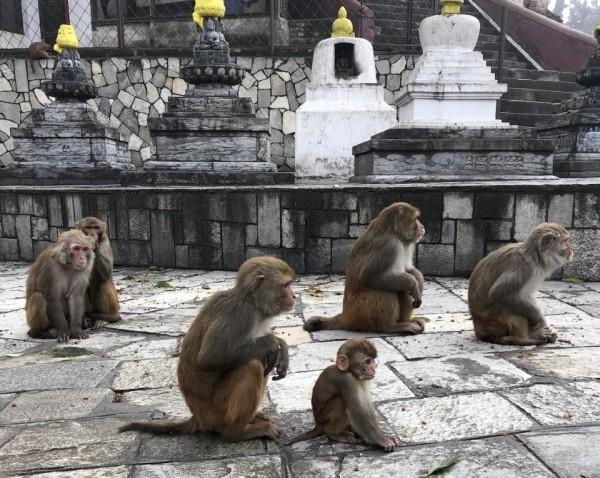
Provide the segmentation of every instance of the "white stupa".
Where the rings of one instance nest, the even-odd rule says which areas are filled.
[[[297,179],[347,179],[354,174],[354,157],[352,151],[352,146],[369,139],[373,135],[394,126],[397,122],[395,109],[384,101],[383,88],[377,81],[373,49],[370,41],[354,37],[352,22],[348,19],[346,10],[342,7],[333,25],[332,37],[319,42],[314,50],[311,81],[306,90],[306,101],[298,108],[296,117],[295,152],[295,171]]]

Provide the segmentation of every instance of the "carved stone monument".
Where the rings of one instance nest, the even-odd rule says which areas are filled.
[[[352,146],[396,124],[396,111],[384,101],[383,88],[377,81],[373,49],[369,41],[354,36],[352,23],[346,17],[346,10],[342,7],[333,25],[332,37],[319,42],[313,55],[312,78],[306,89],[306,100],[298,109],[296,115],[295,156],[295,173],[298,178],[309,179],[347,179],[352,176],[353,166]]]
[[[561,111],[556,114],[553,120],[536,125],[541,137],[556,140],[554,159],[554,174],[561,177],[593,177],[600,176],[600,23],[594,33],[599,44],[597,49],[584,69],[577,74],[576,81],[585,88],[575,94],[573,98],[563,103]]]
[[[514,127],[495,119],[496,101],[507,87],[498,84],[480,54],[473,51],[479,32],[479,22],[475,17],[459,14],[462,0],[442,0],[442,14],[427,18],[420,24],[419,32],[424,54],[419,58],[399,101],[399,126],[377,134],[369,140],[353,148],[355,176],[350,181],[369,183],[392,183],[425,181],[532,179],[556,179],[552,174],[552,141],[537,137],[534,129]]]
[[[197,0],[193,18],[198,27],[198,33],[193,45],[193,57],[191,63],[181,68],[181,76],[189,85],[184,97],[170,96],[165,114],[161,117],[148,119],[148,124],[153,138],[154,156],[144,164],[144,170],[123,174],[124,184],[262,184],[289,183],[294,181],[293,173],[278,173],[275,164],[270,161],[270,127],[268,119],[256,117],[252,99],[238,97],[232,86],[240,83],[246,72],[231,59],[228,44],[224,36],[222,18],[226,10],[222,0]]]
[[[15,163],[10,167],[0,171],[0,184],[44,184],[119,183],[121,170],[133,169],[128,156],[127,142],[122,139],[119,132],[98,121],[95,112],[85,101],[97,95],[97,91],[81,66],[75,31],[70,25],[61,25],[54,48],[59,55],[51,79],[43,82],[40,87],[49,96],[56,97],[56,101],[44,108],[34,110],[21,127],[11,130],[15,145],[14,157]]]

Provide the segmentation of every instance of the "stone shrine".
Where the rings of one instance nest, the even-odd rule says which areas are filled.
[[[419,58],[399,101],[399,126],[377,134],[367,141],[354,147],[354,175],[350,182],[377,183],[397,183],[418,181],[491,180],[518,179],[556,179],[552,174],[552,140],[539,138],[532,128],[514,127],[495,119],[496,101],[506,90],[506,85],[499,85],[479,53],[473,51],[479,35],[479,22],[475,17],[460,14],[461,0],[442,0],[442,13],[425,19],[418,28],[424,54]]]
[[[270,127],[268,118],[256,118],[253,101],[249,98],[240,98],[232,87],[242,81],[245,71],[231,60],[229,46],[224,35],[222,19],[225,13],[225,8],[222,0],[197,0],[193,18],[198,28],[198,33],[193,45],[193,57],[191,63],[181,68],[181,76],[189,85],[184,97],[170,96],[165,114],[158,118],[148,118],[148,125],[153,138],[154,156],[144,164],[144,170],[123,174],[123,184],[262,184],[289,183],[294,181],[293,173],[278,173],[275,164],[270,161]]]
[[[540,136],[556,141],[554,157],[554,173],[561,177],[591,177],[600,176],[600,22],[596,27],[594,34],[598,42],[598,46],[585,68],[577,74],[576,81],[585,88],[575,94],[573,98],[563,103],[562,110],[556,114],[553,120],[536,125]]]
[[[14,164],[4,170],[0,170],[0,184],[85,184],[119,183],[121,171],[134,168],[129,159],[126,141],[122,139],[118,131],[105,125],[98,120],[95,112],[85,101],[97,95],[97,90],[82,68],[77,50],[78,43],[74,27],[61,24],[54,49],[59,54],[52,79],[42,82],[41,87],[44,92],[57,100],[43,109],[35,109],[21,127],[11,131],[15,143]]]
[[[353,166],[352,145],[368,139],[371,135],[396,125],[396,111],[384,101],[383,88],[377,81],[373,49],[369,41],[354,36],[352,23],[347,18],[346,10],[342,7],[333,25],[332,37],[317,43],[313,57],[312,78],[306,89],[306,100],[296,111],[295,164],[296,177],[304,179],[347,179],[352,176]]]

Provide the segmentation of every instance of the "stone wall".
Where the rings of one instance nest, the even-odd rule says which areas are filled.
[[[563,277],[577,277],[587,280],[600,280],[600,180],[559,180],[550,182],[509,182],[490,184],[363,186],[291,186],[163,189],[157,188],[111,188],[90,190],[80,187],[65,187],[59,189],[0,187],[0,260],[33,260],[49,243],[83,216],[96,215],[107,222],[117,264],[131,265],[234,270],[248,257],[267,254],[279,256],[289,262],[298,273],[339,273],[344,271],[346,259],[354,240],[382,208],[396,201],[407,201],[419,207],[427,233],[417,250],[417,265],[425,274],[447,276],[458,275],[467,276],[482,256],[507,243],[524,239],[533,227],[544,220],[563,223],[572,233],[575,257],[562,273]]]
[[[185,81],[179,77],[179,67],[189,59],[170,57],[137,59],[118,58],[82,60],[82,64],[99,89],[99,98],[88,101],[99,113],[100,120],[118,129],[128,141],[132,161],[138,168],[152,156],[151,136],[147,124],[148,117],[156,117],[164,112],[166,103],[171,95],[183,95],[187,87]],[[282,58],[238,57],[237,62],[249,71],[239,88],[240,96],[252,98],[256,105],[258,116],[270,118],[272,162],[289,170],[294,166],[295,111],[304,100],[305,89],[310,79],[312,58],[296,57]],[[13,141],[10,137],[10,128],[19,126],[34,108],[41,108],[51,101],[40,88],[41,81],[51,77],[54,60],[35,61],[33,65],[21,58],[0,58],[0,167],[12,162]],[[385,100],[392,104],[399,91],[406,71],[413,66],[414,57],[397,55],[377,58],[377,68],[380,75],[380,81],[385,87]]]

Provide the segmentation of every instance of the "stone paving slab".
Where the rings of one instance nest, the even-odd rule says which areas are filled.
[[[558,343],[540,347],[503,347],[475,340],[466,300],[468,281],[463,278],[427,278],[423,306],[415,312],[429,319],[424,335],[408,336],[331,331],[308,333],[301,328],[304,320],[313,315],[333,316],[342,310],[344,276],[300,276],[294,286],[299,300],[294,310],[274,319],[275,333],[289,342],[291,371],[283,381],[270,381],[263,409],[278,424],[284,441],[314,426],[310,403],[313,384],[323,368],[333,363],[338,346],[347,338],[359,335],[370,336],[378,348],[380,365],[371,386],[381,429],[398,435],[404,444],[388,455],[364,444],[348,445],[331,442],[324,437],[287,446],[262,439],[230,444],[211,434],[188,436],[155,436],[137,432],[116,433],[120,423],[155,418],[184,418],[190,415],[175,382],[180,341],[204,300],[215,292],[233,286],[235,273],[166,269],[116,269],[114,277],[121,299],[123,320],[67,345],[87,349],[91,354],[68,358],[51,355],[58,346],[54,341],[29,339],[23,309],[27,264],[0,264],[0,304],[6,304],[0,313],[0,476],[81,477],[267,477],[422,477],[431,462],[455,455],[461,460],[441,476],[466,478],[521,477],[597,478],[600,425],[600,283],[546,282],[537,297],[549,322],[559,333]]]

